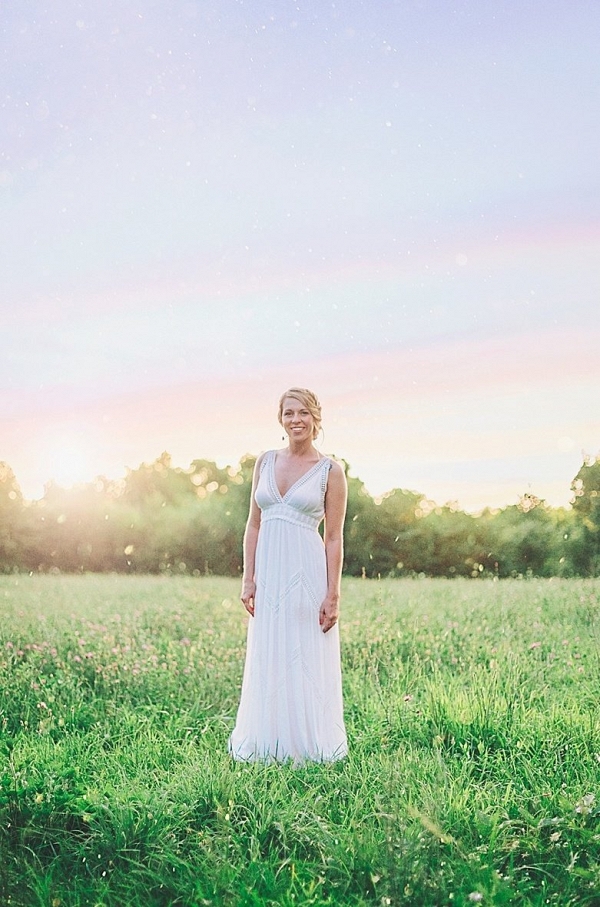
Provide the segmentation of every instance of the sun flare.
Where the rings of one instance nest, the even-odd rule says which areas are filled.
[[[63,487],[71,487],[78,484],[91,481],[96,473],[94,452],[90,445],[83,439],[72,433],[65,433],[48,440],[44,450],[45,471],[49,480]]]

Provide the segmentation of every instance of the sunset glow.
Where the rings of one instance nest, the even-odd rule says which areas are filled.
[[[81,438],[75,431],[65,430],[61,432],[49,433],[40,450],[40,474],[43,469],[47,479],[63,487],[67,488],[81,483],[90,482],[97,474],[96,470],[99,460],[98,452],[85,438]]]

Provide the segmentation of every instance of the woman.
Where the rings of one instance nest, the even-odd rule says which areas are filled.
[[[236,724],[229,741],[229,750],[235,759],[250,761],[291,760],[297,765],[307,760],[330,761],[346,756],[347,744],[343,715],[338,622],[343,551],[343,528],[347,497],[346,479],[340,464],[320,454],[313,443],[321,427],[321,406],[312,392],[302,388],[290,388],[280,399],[278,417],[288,439],[288,447],[261,454],[256,462],[249,516],[244,537],[244,563],[241,600],[251,616],[240,704]],[[317,529],[325,517],[323,540]]]

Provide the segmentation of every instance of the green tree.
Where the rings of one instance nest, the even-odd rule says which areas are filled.
[[[23,533],[26,539],[23,545],[22,566],[29,570],[48,570],[54,568],[69,572],[98,572],[124,569],[123,547],[116,533],[118,522],[115,518],[121,486],[101,476],[92,482],[66,489],[52,482],[46,486],[43,498],[29,505],[25,511]]]
[[[383,575],[398,575],[408,572],[419,572],[423,571],[422,542],[423,531],[422,526],[423,506],[426,500],[423,494],[402,489],[395,489],[383,496],[377,507],[377,517],[374,536],[374,546],[377,553],[377,572]]]
[[[572,556],[578,573],[585,575],[596,576],[600,574],[600,457],[594,459],[586,458],[570,486],[574,494],[572,505],[577,521],[577,531],[573,533]]]
[[[348,498],[344,529],[344,573],[355,576],[371,575],[373,571],[373,536],[376,517],[376,510],[374,501],[360,479],[349,476],[349,465],[342,460],[348,487]]]
[[[164,451],[156,460],[149,464],[144,463],[136,469],[128,471],[123,486],[123,499],[135,506],[155,508],[166,505],[175,506],[195,495],[197,485],[192,478],[196,475],[194,467],[187,471],[172,467],[171,455]]]
[[[21,557],[19,532],[22,519],[24,505],[21,491],[15,476],[9,465],[0,460],[0,570],[5,572],[18,567]]]
[[[120,521],[129,528],[125,548],[127,555],[127,569],[139,572],[184,572],[235,575],[241,568],[243,531],[247,517],[254,462],[254,457],[244,457],[238,467],[218,467],[214,462],[203,459],[195,459],[187,470],[172,468],[170,455],[164,453],[153,463],[129,472],[125,480],[120,510],[127,509],[129,515]]]
[[[448,505],[436,507],[424,516],[419,526],[420,550],[420,570],[430,575],[449,576],[478,576],[489,568],[486,547],[481,537],[479,519]]]
[[[544,501],[532,495],[527,494],[522,496],[518,504],[507,507],[494,516],[489,539],[490,549],[489,558],[497,564],[497,573],[501,576],[533,575],[546,576],[556,574],[559,570],[560,553],[564,547],[561,543],[561,531],[549,505]]]

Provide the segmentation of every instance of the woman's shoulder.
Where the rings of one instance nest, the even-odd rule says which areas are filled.
[[[267,460],[268,457],[272,452],[268,450],[260,452],[256,458],[254,466],[254,470],[257,474],[261,470]]]
[[[330,473],[338,478],[345,478],[346,472],[343,464],[340,460],[333,456],[329,455],[324,455],[324,459],[328,462]]]
[[[256,472],[260,472],[266,465],[270,460],[275,460],[280,452],[278,449],[268,449],[261,452],[256,459],[254,467]]]

